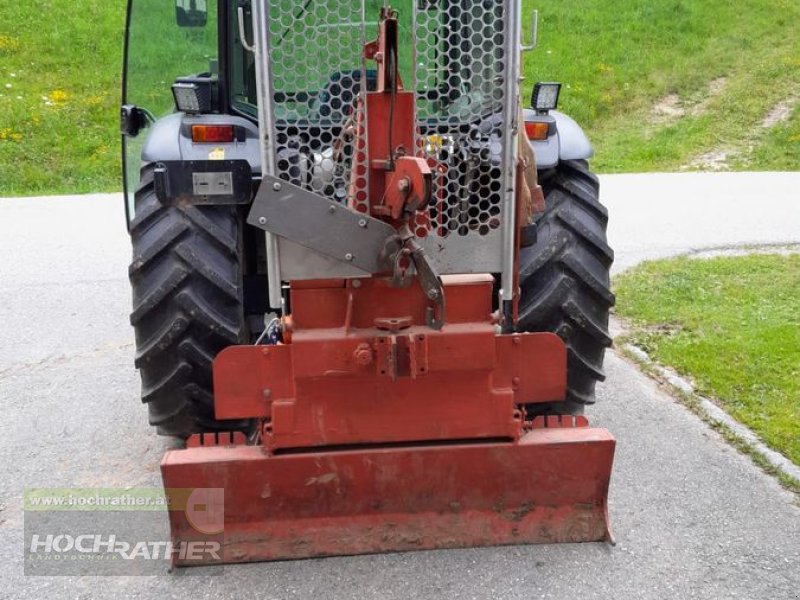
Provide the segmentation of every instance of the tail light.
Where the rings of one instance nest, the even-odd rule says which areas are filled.
[[[191,129],[193,142],[198,143],[222,143],[233,142],[235,139],[235,131],[233,125],[206,125],[200,124],[198,125],[193,125]]]
[[[525,123],[525,129],[528,139],[532,141],[542,141],[547,139],[550,128],[550,123],[537,121],[529,121]]]

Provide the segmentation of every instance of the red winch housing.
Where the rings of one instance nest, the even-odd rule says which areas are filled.
[[[271,346],[235,346],[223,351],[214,363],[216,416],[221,419],[259,418],[261,443],[252,446],[243,436],[206,434],[191,438],[187,449],[169,451],[161,464],[165,488],[224,488],[223,562],[236,562],[403,550],[520,543],[607,540],[609,536],[606,501],[615,441],[605,429],[589,428],[584,417],[560,416],[526,420],[524,405],[563,400],[566,382],[566,352],[562,341],[551,333],[496,335],[491,308],[493,278],[488,276],[445,277],[449,323],[439,332],[425,327],[426,300],[419,286],[394,290],[384,280],[331,281],[292,285],[291,343]],[[171,510],[172,535],[177,542],[204,538],[186,511]],[[182,565],[198,561],[175,559]]]
[[[605,429],[590,428],[583,416],[536,416],[535,405],[565,400],[568,360],[564,343],[553,333],[499,333],[510,317],[493,306],[495,277],[488,275],[439,276],[424,264],[424,252],[412,245],[395,263],[395,272],[359,278],[291,282],[281,344],[227,347],[213,362],[215,418],[255,421],[255,433],[205,434],[190,437],[186,448],[167,452],[161,468],[168,495],[204,487],[218,492],[189,497],[189,506],[171,506],[170,523],[173,542],[221,538],[221,562],[237,562],[390,551],[524,543],[609,540],[607,498],[615,441]],[[392,12],[383,9],[379,41],[367,45],[366,56],[378,63],[378,90],[366,94],[366,112],[371,129],[365,164],[370,171],[369,214],[406,231],[401,240],[407,243],[410,220],[425,223],[425,205],[430,202],[430,164],[414,156],[414,95],[404,92],[397,73],[397,22]],[[177,565],[207,564],[216,558],[177,557]],[[418,261],[409,278],[396,276],[402,261]]]

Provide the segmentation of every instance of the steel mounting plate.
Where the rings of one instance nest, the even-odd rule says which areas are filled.
[[[391,264],[386,262],[383,257],[387,241],[398,234],[394,227],[370,216],[350,209],[339,203],[275,177],[266,175],[253,203],[247,220],[249,224],[297,243],[316,252],[374,274],[391,270]]]

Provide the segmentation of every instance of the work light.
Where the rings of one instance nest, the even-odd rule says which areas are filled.
[[[211,87],[210,83],[206,85],[195,82],[178,81],[172,85],[172,90],[176,106],[179,111],[190,113],[205,113],[211,111],[212,98]]]
[[[553,82],[539,82],[534,85],[531,103],[533,108],[537,111],[542,112],[546,112],[557,108],[560,91],[561,87],[561,83]]]

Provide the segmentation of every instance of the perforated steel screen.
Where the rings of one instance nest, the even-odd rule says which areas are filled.
[[[441,273],[499,272],[502,268],[504,206],[511,178],[507,130],[518,99],[509,97],[508,72],[509,37],[513,30],[507,17],[510,0],[397,0],[389,4],[399,13],[400,34],[399,69],[405,88],[416,90],[417,120],[417,155],[427,158],[434,175],[433,203],[428,216],[416,230]],[[376,39],[381,0],[308,0],[301,2],[282,0],[267,2],[268,94],[276,175],[339,202],[364,211],[368,182],[363,169],[355,169],[356,149],[367,148],[367,140],[355,138],[355,126],[362,104],[356,100],[376,85],[375,65],[363,59],[364,43]]]

